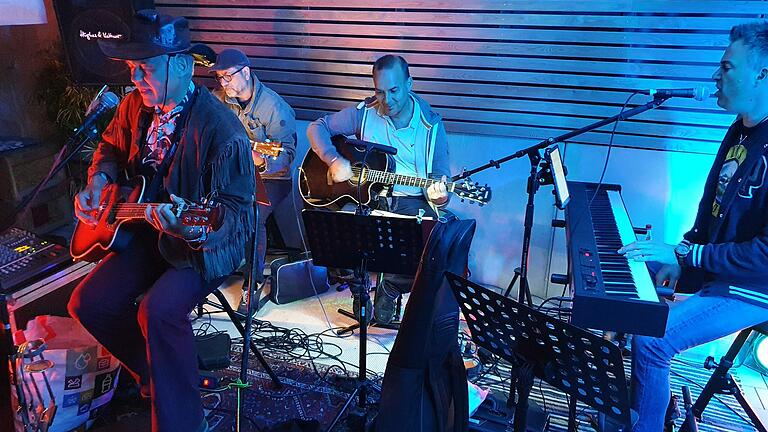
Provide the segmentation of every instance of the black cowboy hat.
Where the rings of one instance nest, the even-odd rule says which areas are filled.
[[[165,54],[176,54],[187,53],[193,56],[196,62],[209,67],[215,60],[215,52],[204,44],[191,44],[190,37],[189,24],[186,18],[162,14],[152,9],[137,11],[131,22],[131,32],[124,40],[99,40],[98,43],[100,48],[107,57],[118,60],[141,60]]]

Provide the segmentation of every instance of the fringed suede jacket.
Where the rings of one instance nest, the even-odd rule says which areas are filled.
[[[163,183],[166,192],[196,202],[213,193],[225,209],[225,221],[217,231],[209,233],[208,238],[198,247],[192,247],[185,240],[162,233],[158,235],[158,247],[163,257],[176,268],[194,268],[208,281],[227,275],[239,267],[245,255],[245,244],[253,229],[254,167],[247,135],[237,118],[203,86],[198,86],[197,94],[189,107],[189,112],[180,135],[178,145]],[[101,171],[114,180],[120,178],[123,172],[131,176],[136,174],[140,156],[140,147],[145,131],[141,130],[152,113],[143,103],[137,90],[124,97],[112,121],[107,127],[95,152],[88,176]]]

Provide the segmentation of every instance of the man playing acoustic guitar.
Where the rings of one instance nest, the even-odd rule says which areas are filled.
[[[262,276],[267,243],[266,221],[269,216],[290,194],[292,190],[291,164],[295,155],[296,139],[296,127],[295,112],[283,98],[261,82],[250,67],[250,60],[242,51],[235,49],[225,49],[219,53],[211,70],[220,86],[212,93],[229,109],[236,114],[253,143],[262,143],[269,140],[279,145],[280,151],[278,156],[269,158],[260,153],[257,147],[253,152],[253,159],[262,177],[270,205],[260,205],[258,225],[258,259],[257,275]]]
[[[152,431],[207,431],[208,427],[203,415],[198,387],[199,376],[195,346],[188,313],[227,276],[239,267],[244,257],[246,240],[253,231],[254,168],[248,138],[237,118],[205,89],[192,83],[193,61],[187,20],[145,10],[133,18],[130,41],[99,43],[106,56],[127,62],[136,89],[125,97],[103,135],[90,166],[88,186],[74,198],[78,223],[93,225],[103,216],[98,210],[104,186],[118,179],[119,172],[147,176],[149,201],[167,203],[146,207],[145,219],[153,226],[135,224],[133,238],[126,249],[108,254],[74,291],[69,306],[70,313],[132,373],[141,385],[143,395],[152,399]],[[173,207],[213,195],[225,210],[222,223],[218,231],[183,224]]]
[[[438,178],[444,181],[434,183],[426,189],[410,186],[394,185],[388,204],[388,210],[396,213],[415,216],[423,209],[427,216],[437,217],[436,211],[446,206],[449,201],[444,179],[450,175],[446,133],[440,116],[434,112],[428,103],[412,92],[413,80],[410,75],[407,62],[401,56],[385,55],[373,64],[373,79],[375,95],[354,106],[316,120],[308,126],[307,133],[312,149],[328,166],[330,178],[337,183],[349,180],[353,175],[350,161],[341,156],[332,143],[331,137],[335,135],[355,136],[360,139],[397,148],[397,153],[394,157],[396,173],[413,176]],[[411,279],[387,275],[384,283],[378,285],[375,298],[374,313],[377,322],[390,323],[395,313],[394,300],[398,295],[410,289]]]

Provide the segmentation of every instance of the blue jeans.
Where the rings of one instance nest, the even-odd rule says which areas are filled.
[[[670,309],[664,337],[660,338],[641,336],[634,336],[632,343],[632,370],[631,387],[632,409],[638,413],[639,418],[633,429],[634,432],[659,432],[663,430],[664,417],[670,398],[670,384],[669,377],[671,360],[677,354],[688,349],[720,338],[768,320],[768,309],[747,303],[734,298],[703,296],[696,294],[684,301],[673,305]]]

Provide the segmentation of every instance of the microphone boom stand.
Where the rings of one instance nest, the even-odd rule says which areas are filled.
[[[515,275],[507,290],[508,295],[517,278],[520,278],[520,288],[518,292],[518,302],[532,304],[528,280],[528,260],[533,223],[534,209],[534,198],[539,186],[539,177],[538,166],[541,159],[540,150],[617,121],[625,120],[651,109],[658,107],[666,101],[669,97],[657,97],[647,103],[591,124],[556,137],[550,137],[532,146],[523,149],[497,160],[491,160],[486,164],[452,177],[451,182],[459,181],[479,172],[492,168],[500,169],[501,164],[511,160],[528,156],[531,168],[527,184],[527,202],[524,220],[524,232],[521,261],[519,272],[515,270]]]
[[[66,142],[61,151],[63,152],[68,148],[73,147],[66,156],[53,167],[49,174],[44,177],[15,207],[12,212],[0,221],[0,233],[11,227],[15,222],[19,214],[23,213],[34,198],[39,192],[51,179],[55,177],[86,144],[97,137],[98,132],[93,124],[88,125],[88,127],[80,127],[75,132]]]

